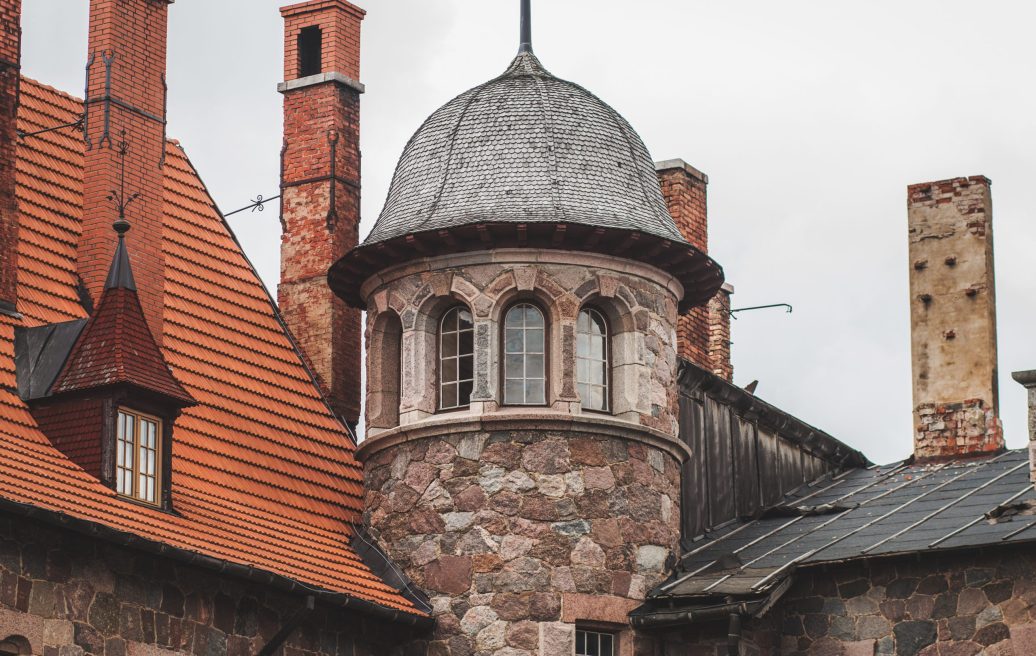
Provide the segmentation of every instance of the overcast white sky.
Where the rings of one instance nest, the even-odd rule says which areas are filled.
[[[908,335],[906,185],[962,175],[985,174],[994,181],[1002,411],[1010,446],[1025,445],[1025,398],[1009,372],[1036,367],[1036,280],[1031,263],[1036,252],[1036,86],[1034,82],[1036,4],[1020,0],[981,3],[959,0],[734,0],[541,0],[534,2],[536,51],[550,71],[590,88],[624,115],[642,135],[656,160],[681,157],[710,175],[711,252],[736,288],[735,306],[788,302],[796,308],[791,316],[777,311],[742,314],[734,327],[735,381],[742,385],[759,378],[759,395],[886,463],[911,452],[911,380]],[[170,8],[169,135],[181,140],[224,213],[277,192],[281,115],[282,36],[278,0],[179,0]],[[364,233],[380,210],[396,160],[409,136],[431,112],[454,96],[502,71],[517,50],[517,0],[367,0],[363,39]],[[86,51],[87,0],[24,0],[24,73],[80,95]],[[237,214],[230,222],[271,290],[278,277],[279,227],[275,204],[262,214]]]

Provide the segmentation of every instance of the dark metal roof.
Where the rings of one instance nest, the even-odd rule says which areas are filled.
[[[686,244],[670,215],[660,189],[652,159],[639,136],[618,113],[587,90],[549,74],[531,52],[522,52],[502,75],[455,98],[433,114],[409,141],[399,161],[384,209],[365,243],[371,244],[414,233],[486,222],[565,223],[634,230]]]
[[[751,521],[736,522],[712,534],[685,554],[672,578],[651,593],[654,599],[681,597],[701,601],[729,596],[747,598],[767,594],[789,577],[799,567],[865,558],[993,546],[1036,540],[1036,492],[1029,478],[1028,451],[1019,449],[994,457],[928,465],[895,465],[852,470],[835,478],[827,477],[805,487],[786,497],[780,508]]]
[[[30,328],[18,327],[15,331],[15,355],[16,377],[19,396],[24,400],[28,401],[46,397],[54,381],[62,369],[87,320],[81,319],[73,321]]]
[[[127,247],[125,242],[124,233],[120,233],[119,235],[117,248],[106,280],[105,289],[112,289],[119,288],[136,291],[136,287]]]

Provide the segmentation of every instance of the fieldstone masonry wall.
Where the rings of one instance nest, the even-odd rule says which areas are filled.
[[[871,656],[875,654],[902,656],[1026,656],[1036,653],[1036,554],[1029,548],[925,556],[923,561],[907,558],[845,565],[800,575],[794,587],[778,608],[782,616],[780,653],[832,656]]]
[[[41,656],[250,656],[258,653],[304,604],[304,600],[155,556],[120,547],[21,518],[0,516],[0,642],[12,634],[28,639],[33,654]],[[290,636],[282,652],[284,656],[391,656],[397,653],[395,645],[406,639],[406,629],[319,604],[313,614]]]
[[[654,654],[652,643],[629,632],[627,614],[643,600],[647,591],[661,581],[679,540],[680,461],[667,450],[631,438],[611,437],[573,430],[546,431],[524,428],[518,422],[493,432],[456,432],[404,442],[367,453],[367,520],[390,555],[432,599],[437,625],[426,652],[438,656],[553,656],[572,653],[575,622],[590,621],[613,627],[620,635],[621,655]]]

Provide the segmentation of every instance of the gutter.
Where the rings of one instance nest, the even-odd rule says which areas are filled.
[[[759,608],[764,607],[766,599],[756,601],[728,603],[715,606],[676,611],[658,611],[631,617],[631,623],[633,627],[641,629],[657,629],[681,627],[689,624],[727,619],[734,615],[741,617],[755,615]]]
[[[376,619],[421,630],[432,629],[435,623],[434,619],[427,615],[396,610],[345,594],[318,589],[282,575],[175,547],[63,513],[6,499],[0,497],[0,510],[28,518],[37,520],[82,534],[155,555],[273,588],[286,593],[312,596],[328,604],[354,611]]]

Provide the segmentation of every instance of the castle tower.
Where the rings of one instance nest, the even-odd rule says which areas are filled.
[[[611,644],[614,654],[636,653],[627,615],[663,577],[679,541],[680,469],[689,452],[677,438],[677,324],[680,314],[708,302],[724,282],[721,268],[682,236],[665,204],[653,163],[641,139],[620,115],[585,89],[549,74],[532,52],[527,2],[523,2],[523,39],[519,55],[502,75],[461,95],[434,113],[411,139],[400,160],[385,207],[367,240],[336,263],[328,279],[343,300],[367,310],[367,438],[357,454],[366,464],[367,522],[389,555],[431,598],[437,626],[427,645],[427,654],[570,654],[589,639]]]

